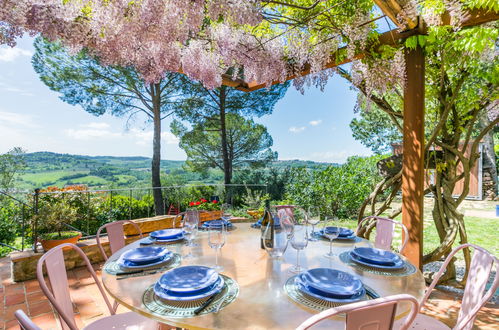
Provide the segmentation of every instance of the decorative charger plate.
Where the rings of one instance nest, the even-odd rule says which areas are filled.
[[[162,299],[154,293],[154,285],[152,285],[143,293],[143,303],[146,308],[153,313],[162,317],[177,318],[185,318],[194,317],[214,312],[220,303],[221,303],[220,311],[221,310],[235,300],[239,293],[239,287],[236,281],[225,275],[220,274],[224,281],[224,285],[221,292],[210,305],[198,314],[194,314],[194,311],[202,305],[210,297],[188,301],[173,301]]]
[[[353,268],[375,274],[389,276],[407,276],[416,273],[416,267],[410,263],[404,260],[402,260],[404,264],[402,268],[398,269],[394,269],[390,270],[377,267],[374,265],[365,265],[355,262],[352,258],[350,252],[352,251],[345,251],[339,255],[340,260],[344,263]]]

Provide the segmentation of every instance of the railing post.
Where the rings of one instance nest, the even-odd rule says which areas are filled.
[[[22,247],[22,251],[24,251],[25,239],[25,206],[23,203],[22,208],[22,241],[21,245]]]
[[[87,189],[87,204],[88,208],[87,217],[87,233],[91,232],[90,231],[89,228],[89,224],[91,216],[91,208],[90,197],[90,193]]]
[[[129,192],[129,220],[133,219],[132,218],[132,189],[130,189]]]
[[[41,189],[37,188],[34,191],[34,215],[34,220],[32,226],[32,238],[33,250],[36,254],[37,250],[37,217],[39,209],[39,200],[40,190]]]

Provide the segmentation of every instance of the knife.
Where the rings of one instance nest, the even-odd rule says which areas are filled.
[[[374,291],[369,288],[368,289],[365,285],[364,287],[367,295],[369,296],[373,299],[376,299],[381,297]]]
[[[199,307],[194,311],[194,314],[197,315],[203,311],[205,309],[221,294],[223,290],[221,290],[221,291],[216,294],[215,294],[212,296],[207,300]]]

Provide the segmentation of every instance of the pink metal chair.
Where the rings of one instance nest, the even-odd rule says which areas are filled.
[[[115,314],[115,311],[111,305],[102,285],[84,252],[74,244],[66,243],[53,248],[44,254],[39,260],[37,266],[37,277],[42,290],[59,315],[59,319],[63,330],[77,330],[72,303],[68,286],[68,282],[63,253],[63,248],[69,248],[75,250],[85,262],[87,268],[94,280],[106,304],[111,315],[100,319],[89,324],[85,329],[125,329],[129,328],[138,329],[156,329],[159,324],[134,312],[119,314]],[[43,270],[44,264],[46,269],[51,288],[48,287],[44,277]]]
[[[418,301],[413,296],[406,294],[400,294],[391,296],[349,304],[329,309],[322,312],[311,317],[301,324],[296,330],[303,330],[308,329],[323,320],[341,313],[346,313],[346,321],[345,330],[361,330],[365,329],[390,330],[393,328],[397,305],[401,302],[408,302],[412,305],[408,316],[404,319],[400,329],[407,329],[416,316],[419,308]]]
[[[113,254],[125,246],[125,238],[123,225],[126,223],[130,223],[135,227],[141,238],[143,237],[142,231],[138,225],[132,221],[128,220],[122,220],[105,224],[98,229],[96,236],[96,240],[99,248],[104,259],[105,260],[109,259],[101,243],[100,238],[101,230],[106,229],[110,246],[111,254]]]
[[[499,286],[499,259],[486,250],[473,244],[464,244],[455,248],[447,257],[428,289],[421,303],[421,309],[423,307],[449,263],[456,253],[466,247],[473,247],[474,251],[467,281],[459,313],[453,330],[471,330],[475,319],[478,312],[494,294]],[[414,321],[411,329],[429,329],[433,330],[444,329],[449,329],[449,327],[441,322],[435,319],[420,313]],[[485,288],[495,263],[495,279],[487,291]]]
[[[43,330],[35,324],[24,312],[23,310],[18,310],[15,312],[15,316],[21,329],[22,330]]]
[[[363,223],[371,219],[376,219],[376,230],[375,247],[381,249],[387,250],[391,250],[392,241],[393,241],[394,226],[397,225],[401,226],[403,233],[403,240],[401,245],[399,249],[399,253],[402,253],[408,241],[408,231],[405,225],[397,221],[387,218],[380,217],[376,216],[368,216],[360,221],[357,228],[356,232],[359,233],[359,231],[362,227]]]

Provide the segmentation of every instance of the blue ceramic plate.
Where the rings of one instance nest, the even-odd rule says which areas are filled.
[[[210,220],[212,221],[207,221],[203,223],[202,227],[207,228],[212,227],[217,228],[221,228],[224,223],[226,227],[232,227],[233,224],[232,223],[228,221],[218,220]]]
[[[203,290],[199,290],[195,292],[177,292],[165,290],[158,281],[154,287],[154,291],[156,295],[163,299],[177,301],[187,301],[205,298],[213,295],[221,291],[224,285],[224,281],[222,277],[217,275],[218,277],[215,282],[215,283]]]
[[[382,265],[376,264],[369,262],[367,262],[358,257],[354,254],[350,252],[351,259],[355,262],[359,264],[371,267],[373,267],[381,269],[392,270],[396,270],[404,268],[405,264],[405,262],[401,259],[393,264],[394,265]]]
[[[165,247],[153,246],[149,246],[145,247],[140,247],[128,250],[122,256],[123,260],[126,261],[131,262],[138,265],[148,264],[159,260],[166,255],[169,251]]]
[[[155,231],[150,233],[150,237],[160,240],[174,239],[178,239],[179,237],[183,236],[183,230],[181,229],[163,229],[165,230],[161,230]]]
[[[169,251],[168,252],[165,256],[158,260],[151,263],[145,264],[138,264],[128,261],[124,260],[120,257],[117,261],[117,262],[121,267],[131,269],[140,269],[148,267],[155,266],[165,263],[170,260],[173,256],[173,252]]]
[[[300,278],[305,285],[316,290],[321,295],[335,298],[348,298],[359,293],[363,287],[362,282],[356,277],[350,274],[330,268],[316,268],[307,271],[299,275]]]
[[[300,278],[300,276],[296,276],[295,280],[295,284],[301,292],[305,293],[305,294],[318,299],[325,300],[330,302],[341,303],[350,303],[358,301],[362,299],[365,295],[365,289],[363,286],[358,293],[349,297],[344,297],[334,298],[329,295],[325,295],[320,291],[315,290],[314,288],[305,284]]]
[[[354,233],[351,229],[338,227],[326,227],[325,230],[328,231],[340,231],[339,236],[340,237],[346,237],[354,235]]]
[[[180,293],[194,293],[213,285],[219,279],[219,274],[214,269],[203,266],[183,266],[170,270],[161,276],[161,277],[158,281],[159,285],[166,291]]]
[[[339,236],[334,240],[351,240],[356,238],[356,236],[357,235],[353,234],[350,236]],[[319,235],[327,239],[329,239],[324,233],[323,229],[322,229],[318,232],[319,234]]]
[[[365,247],[354,248],[351,253],[355,255],[363,261],[381,265],[394,265],[401,258],[396,254],[390,251],[375,248]]]

